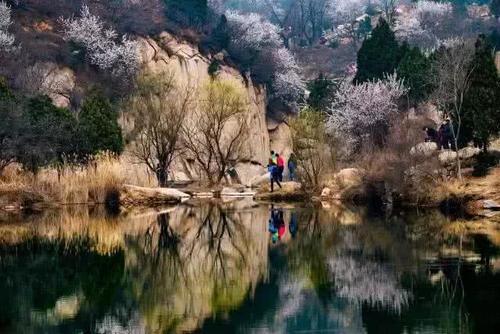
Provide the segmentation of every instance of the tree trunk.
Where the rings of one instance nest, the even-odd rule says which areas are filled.
[[[168,174],[165,168],[158,168],[155,172],[159,187],[163,187],[161,188],[167,187],[168,181]]]
[[[461,162],[459,154],[458,143],[458,139],[456,138],[454,138],[454,143],[456,155],[457,172],[457,176],[460,181],[464,180],[462,178]]]

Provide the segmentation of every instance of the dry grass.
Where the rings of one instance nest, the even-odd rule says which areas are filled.
[[[357,158],[357,166],[366,171],[365,181],[370,185],[376,185],[385,184],[385,191],[391,191],[400,195],[404,203],[413,205],[424,206],[434,203],[434,189],[442,180],[442,169],[436,156],[420,156],[411,154],[411,149],[424,140],[422,128],[428,121],[423,115],[416,118],[401,118],[391,128],[385,139],[385,145],[381,148],[368,144]]]
[[[117,159],[109,155],[101,155],[95,159],[94,163],[84,167],[67,166],[59,170],[52,168],[43,169],[36,177],[25,172],[18,166],[9,166],[0,178],[0,205],[28,206],[29,202],[68,204],[100,204],[105,203],[106,197],[111,193],[118,191],[124,183],[129,183],[144,186],[154,186],[154,178],[150,177],[142,166],[130,164],[125,158]]]
[[[479,199],[491,199],[496,201],[500,201],[500,167],[492,169],[485,177],[466,177],[462,182],[456,179],[443,182],[436,188],[435,196],[438,198],[444,199],[452,196],[460,198],[466,196]]]

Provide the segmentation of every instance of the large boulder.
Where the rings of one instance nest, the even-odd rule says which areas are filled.
[[[259,175],[254,176],[248,183],[247,186],[251,188],[256,188],[269,183],[270,181],[270,174],[268,171],[267,173]]]
[[[440,153],[438,157],[439,160],[441,164],[446,166],[450,165],[454,165],[456,163],[457,153],[461,160],[465,160],[466,161],[473,158],[481,152],[482,151],[478,148],[470,147],[466,147],[458,151],[458,153],[452,150],[445,150]]]
[[[303,189],[302,184],[295,182],[281,182],[282,188],[279,188],[276,184],[274,191],[270,193],[270,184],[268,183],[262,186],[259,192],[255,198],[259,200],[274,201],[300,201],[305,200],[307,196]]]
[[[422,156],[427,157],[432,156],[438,149],[438,145],[434,142],[422,142],[424,143],[420,143],[415,146],[411,148],[410,153],[411,155],[416,156]]]
[[[121,190],[119,199],[120,205],[126,207],[141,206],[150,207],[159,206],[167,204],[177,204],[191,197],[187,194],[175,189],[163,188],[149,188],[130,185],[124,185]]]

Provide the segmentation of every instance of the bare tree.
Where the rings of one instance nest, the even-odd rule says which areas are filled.
[[[292,132],[292,140],[300,178],[306,185],[314,190],[319,190],[326,172],[334,169],[336,145],[334,138],[328,135],[325,122],[326,116],[318,111],[308,108],[304,108],[297,117],[290,120],[290,124]]]
[[[129,107],[135,118],[134,129],[132,133],[135,138],[132,154],[141,162],[145,164],[156,176],[159,184],[162,188],[168,184],[168,171],[173,161],[181,150],[180,141],[181,131],[184,120],[191,106],[192,94],[192,89],[178,89],[171,74],[165,73],[163,74],[146,74],[138,80],[138,87],[136,92],[130,100]]]
[[[248,137],[247,106],[247,101],[243,93],[232,82],[215,80],[210,82],[203,88],[201,100],[193,115],[183,128],[184,146],[192,157],[203,175],[210,185],[218,184],[223,180],[228,168],[245,159],[245,143]]]
[[[437,60],[434,65],[435,81],[436,89],[434,95],[434,100],[438,107],[446,117],[450,119],[452,123],[450,127],[453,139],[455,149],[457,149],[456,159],[457,175],[460,180],[462,179],[460,157],[458,153],[458,148],[461,132],[464,98],[470,86],[472,74],[476,68],[472,62],[474,55],[474,46],[472,42],[461,39],[456,39],[445,43],[438,52]]]
[[[394,22],[396,14],[396,9],[399,2],[399,0],[380,0],[380,3],[382,7],[382,9],[385,15],[387,22],[392,25]]]

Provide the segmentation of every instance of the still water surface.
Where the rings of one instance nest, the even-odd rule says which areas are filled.
[[[0,217],[0,333],[166,333],[175,332],[224,333],[500,333],[500,259],[498,249],[484,236],[466,236],[462,238],[441,237],[440,230],[446,222],[438,213],[413,214],[391,219],[366,218],[362,213],[339,207],[323,208],[256,204],[243,201],[223,204],[200,203],[167,209],[160,212],[132,212],[115,218],[88,208],[26,217]]]

